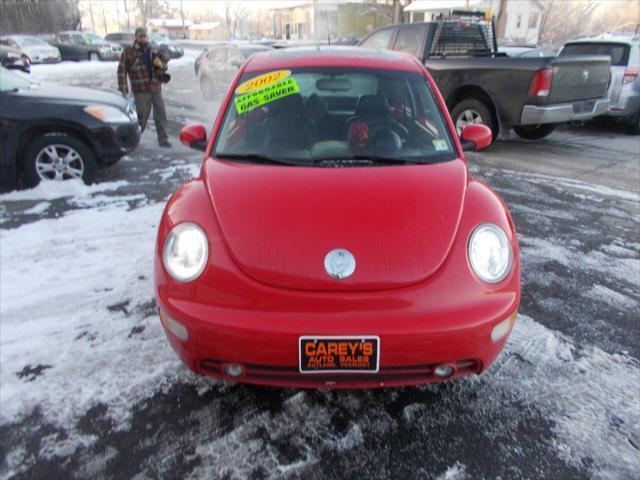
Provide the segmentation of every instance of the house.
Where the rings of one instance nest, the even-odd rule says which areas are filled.
[[[273,37],[285,40],[308,40],[325,41],[341,37],[352,36],[363,36],[376,28],[391,23],[392,15],[384,15],[391,12],[389,5],[383,1],[377,2],[361,0],[313,0],[293,1],[289,2],[286,6],[272,10],[273,20]]]
[[[191,40],[202,40],[223,41],[227,41],[231,38],[227,26],[220,22],[210,22],[208,23],[193,24],[188,29],[188,38]]]
[[[415,0],[403,10],[411,22],[433,21],[442,14],[446,14],[452,10],[468,10],[485,12],[489,16],[493,15],[496,20],[496,33],[500,45],[536,45],[538,42],[543,14],[545,10],[543,0]],[[502,5],[506,5],[504,14],[500,16],[500,9]]]
[[[314,38],[314,28],[315,24],[314,17],[314,1],[304,1],[294,2],[289,2],[287,6],[273,9],[273,37],[278,39],[287,40],[308,40]]]
[[[176,19],[172,18],[168,19],[158,18],[153,18],[148,20],[147,25],[147,29],[151,32],[157,32],[167,34],[173,38],[184,38],[185,33],[193,23],[189,20]]]

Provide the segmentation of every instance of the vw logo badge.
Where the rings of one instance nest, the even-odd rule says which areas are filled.
[[[589,71],[587,70],[583,70],[582,73],[582,78],[583,82],[586,82],[588,79],[589,75]]]
[[[339,248],[331,251],[325,256],[324,263],[325,270],[329,276],[341,280],[349,277],[354,273],[356,266],[355,258],[349,250]]]

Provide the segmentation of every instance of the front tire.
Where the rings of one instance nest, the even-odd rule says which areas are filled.
[[[200,85],[202,94],[205,99],[212,99],[214,95],[214,86],[212,81],[207,75],[202,75],[200,81]]]
[[[33,188],[43,181],[63,181],[73,179],[80,179],[87,185],[93,183],[97,168],[97,157],[90,147],[80,140],[64,133],[44,134],[34,139],[26,150],[22,159],[22,165],[21,180],[24,187]]]
[[[471,98],[467,98],[456,104],[451,111],[451,116],[459,137],[462,133],[462,129],[469,124],[482,124],[488,126],[492,131],[495,139],[497,132],[497,125],[495,125],[491,114],[488,107],[481,101]]]
[[[551,134],[556,128],[556,124],[544,124],[540,125],[535,125],[519,126],[513,127],[516,134],[522,138],[530,140],[538,140],[543,138]]]
[[[90,52],[88,57],[89,59],[89,61],[96,62],[101,60],[99,54],[96,52]]]

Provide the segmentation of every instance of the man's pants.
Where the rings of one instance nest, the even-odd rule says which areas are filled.
[[[142,132],[145,128],[153,106],[153,115],[157,133],[158,142],[164,141],[168,139],[167,128],[168,130],[168,122],[163,98],[161,92],[135,92],[134,97],[137,111],[138,119]]]

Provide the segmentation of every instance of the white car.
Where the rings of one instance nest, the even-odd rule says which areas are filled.
[[[610,103],[606,116],[624,117],[625,121],[630,127],[633,133],[640,133],[640,34],[635,34],[604,34],[594,37],[576,39],[566,43],[560,52],[558,56],[575,55],[608,55],[611,59],[611,78],[607,93]]]
[[[60,52],[57,48],[38,38],[26,35],[9,35],[0,38],[0,44],[2,44],[19,50],[27,56],[30,63],[56,63],[61,61],[61,56]]]

